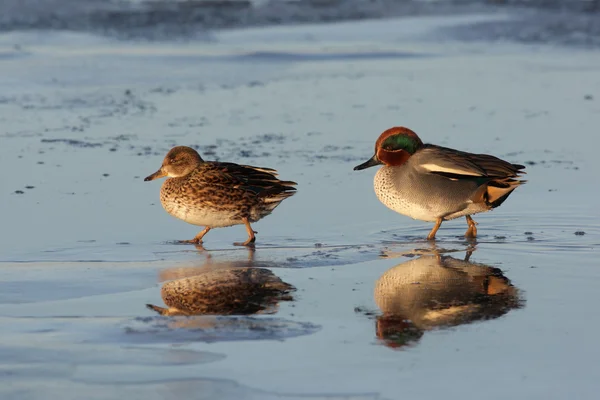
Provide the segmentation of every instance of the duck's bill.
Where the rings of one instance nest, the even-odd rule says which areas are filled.
[[[373,156],[373,157],[364,163],[361,164],[355,167],[354,166],[354,170],[361,170],[378,165],[380,165],[382,164],[380,160],[378,159],[376,155]]]
[[[162,170],[162,168],[160,169],[151,175],[145,178],[144,181],[150,181],[161,178],[167,176]]]

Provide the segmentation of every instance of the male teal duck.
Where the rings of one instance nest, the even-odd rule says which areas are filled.
[[[465,216],[468,226],[465,237],[475,238],[477,234],[476,222],[470,216],[474,214],[488,211],[501,205],[518,186],[526,182],[519,179],[525,166],[517,164],[513,164],[490,155],[469,153],[431,144],[424,144],[414,131],[404,127],[394,127],[383,132],[376,141],[374,156],[363,164],[356,166],[353,170],[360,170],[382,164],[374,179],[375,192],[380,201],[389,208],[399,213],[419,220],[436,222],[427,239],[433,240],[442,222],[460,217]]]
[[[143,180],[148,181],[164,177],[169,177],[163,184],[160,193],[160,200],[163,207],[169,214],[191,224],[206,227],[191,240],[179,241],[185,243],[201,244],[204,236],[213,228],[244,224],[248,233],[248,238],[245,242],[233,244],[247,246],[255,243],[255,233],[250,224],[258,221],[268,215],[285,199],[295,194],[295,182],[279,180],[274,169],[235,164],[226,162],[204,161],[195,149],[184,146],[178,146],[171,149],[164,159],[160,169]]]

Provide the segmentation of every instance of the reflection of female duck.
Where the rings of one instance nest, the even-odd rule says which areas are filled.
[[[180,264],[174,267],[170,267],[159,271],[159,281],[162,282],[170,280],[174,280],[199,275],[218,270],[264,267],[268,268],[269,264],[265,262],[254,262],[255,250],[249,246],[246,260],[215,257],[211,253],[207,251],[200,245],[195,245],[199,253],[204,255],[205,259],[203,262],[194,261],[190,265]]]
[[[260,312],[273,312],[277,305],[278,301],[292,299],[288,293],[295,288],[284,282],[270,271],[262,268],[241,268],[210,271],[198,275],[172,281],[165,283],[161,290],[161,295],[168,308],[164,308],[149,304],[146,306],[162,315],[190,315],[211,314],[230,315],[234,314],[241,315],[253,314]]]
[[[498,268],[456,259],[448,256],[424,256],[395,266],[382,275],[376,283],[375,290],[375,300],[383,314],[377,320],[377,335],[392,347],[397,347],[417,339],[427,330],[439,327],[453,326],[476,321],[496,318],[521,305],[518,289],[514,287]]]

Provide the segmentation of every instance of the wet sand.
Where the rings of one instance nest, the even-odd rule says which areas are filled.
[[[234,399],[317,398],[383,399],[485,396],[489,398],[596,398],[599,378],[595,332],[600,323],[593,300],[598,279],[597,250],[600,243],[597,178],[596,129],[600,121],[600,54],[586,49],[482,42],[460,42],[440,33],[453,26],[505,18],[501,15],[434,17],[214,32],[212,41],[153,43],[124,42],[85,34],[20,32],[0,35],[0,167],[2,171],[0,250],[0,395],[1,399],[212,398]],[[462,219],[442,224],[435,246],[424,239],[432,225],[392,213],[377,201],[372,189],[373,169],[355,173],[351,168],[370,157],[377,134],[394,125],[407,125],[427,141],[474,152],[488,152],[527,166],[527,182],[495,211],[476,216],[480,237],[473,243],[461,237],[467,227]],[[172,242],[193,237],[199,229],[167,216],[158,202],[159,182],[143,182],[143,177],[156,170],[167,150],[174,145],[196,145],[203,157],[277,168],[283,178],[298,181],[300,191],[254,228],[258,231],[256,253],[230,245],[246,236],[243,227],[214,230],[205,238],[204,251]],[[297,289],[292,302],[280,302],[276,314],[227,317],[164,318],[145,308],[145,304],[161,304],[161,283],[219,268],[265,267]],[[445,297],[416,293],[408,300],[393,300],[407,282],[416,285],[439,284],[438,271],[450,268],[457,274],[452,291],[442,287]],[[438,265],[425,258],[436,252],[464,261],[466,251],[473,251],[466,264]],[[386,318],[386,306],[398,302],[416,307],[400,308],[412,325]],[[402,272],[423,264],[432,271],[428,279]],[[383,292],[378,289],[383,277],[394,277]]]

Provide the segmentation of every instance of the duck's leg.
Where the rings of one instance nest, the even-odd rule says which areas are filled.
[[[179,242],[181,243],[185,243],[200,244],[202,243],[202,239],[211,229],[211,228],[207,226],[207,227],[194,237],[193,239],[189,240],[183,240]]]
[[[235,242],[234,245],[239,246],[248,246],[253,245],[256,239],[255,234],[257,232],[253,231],[253,230],[247,217],[244,217],[243,219],[248,235],[248,239],[244,242]]]
[[[467,238],[475,238],[477,235],[477,229],[476,227],[477,223],[472,219],[470,215],[466,215],[466,220],[469,227],[468,228],[465,234],[466,239]]]
[[[465,262],[469,262],[471,256],[474,250],[472,249],[467,249],[464,260]]]
[[[254,246],[249,246],[247,247],[248,251],[248,261],[253,263],[255,255],[255,250]],[[255,231],[254,233],[256,233]]]
[[[435,238],[435,236],[442,223],[442,218],[438,218],[435,225],[427,237],[428,240],[434,240]]]

